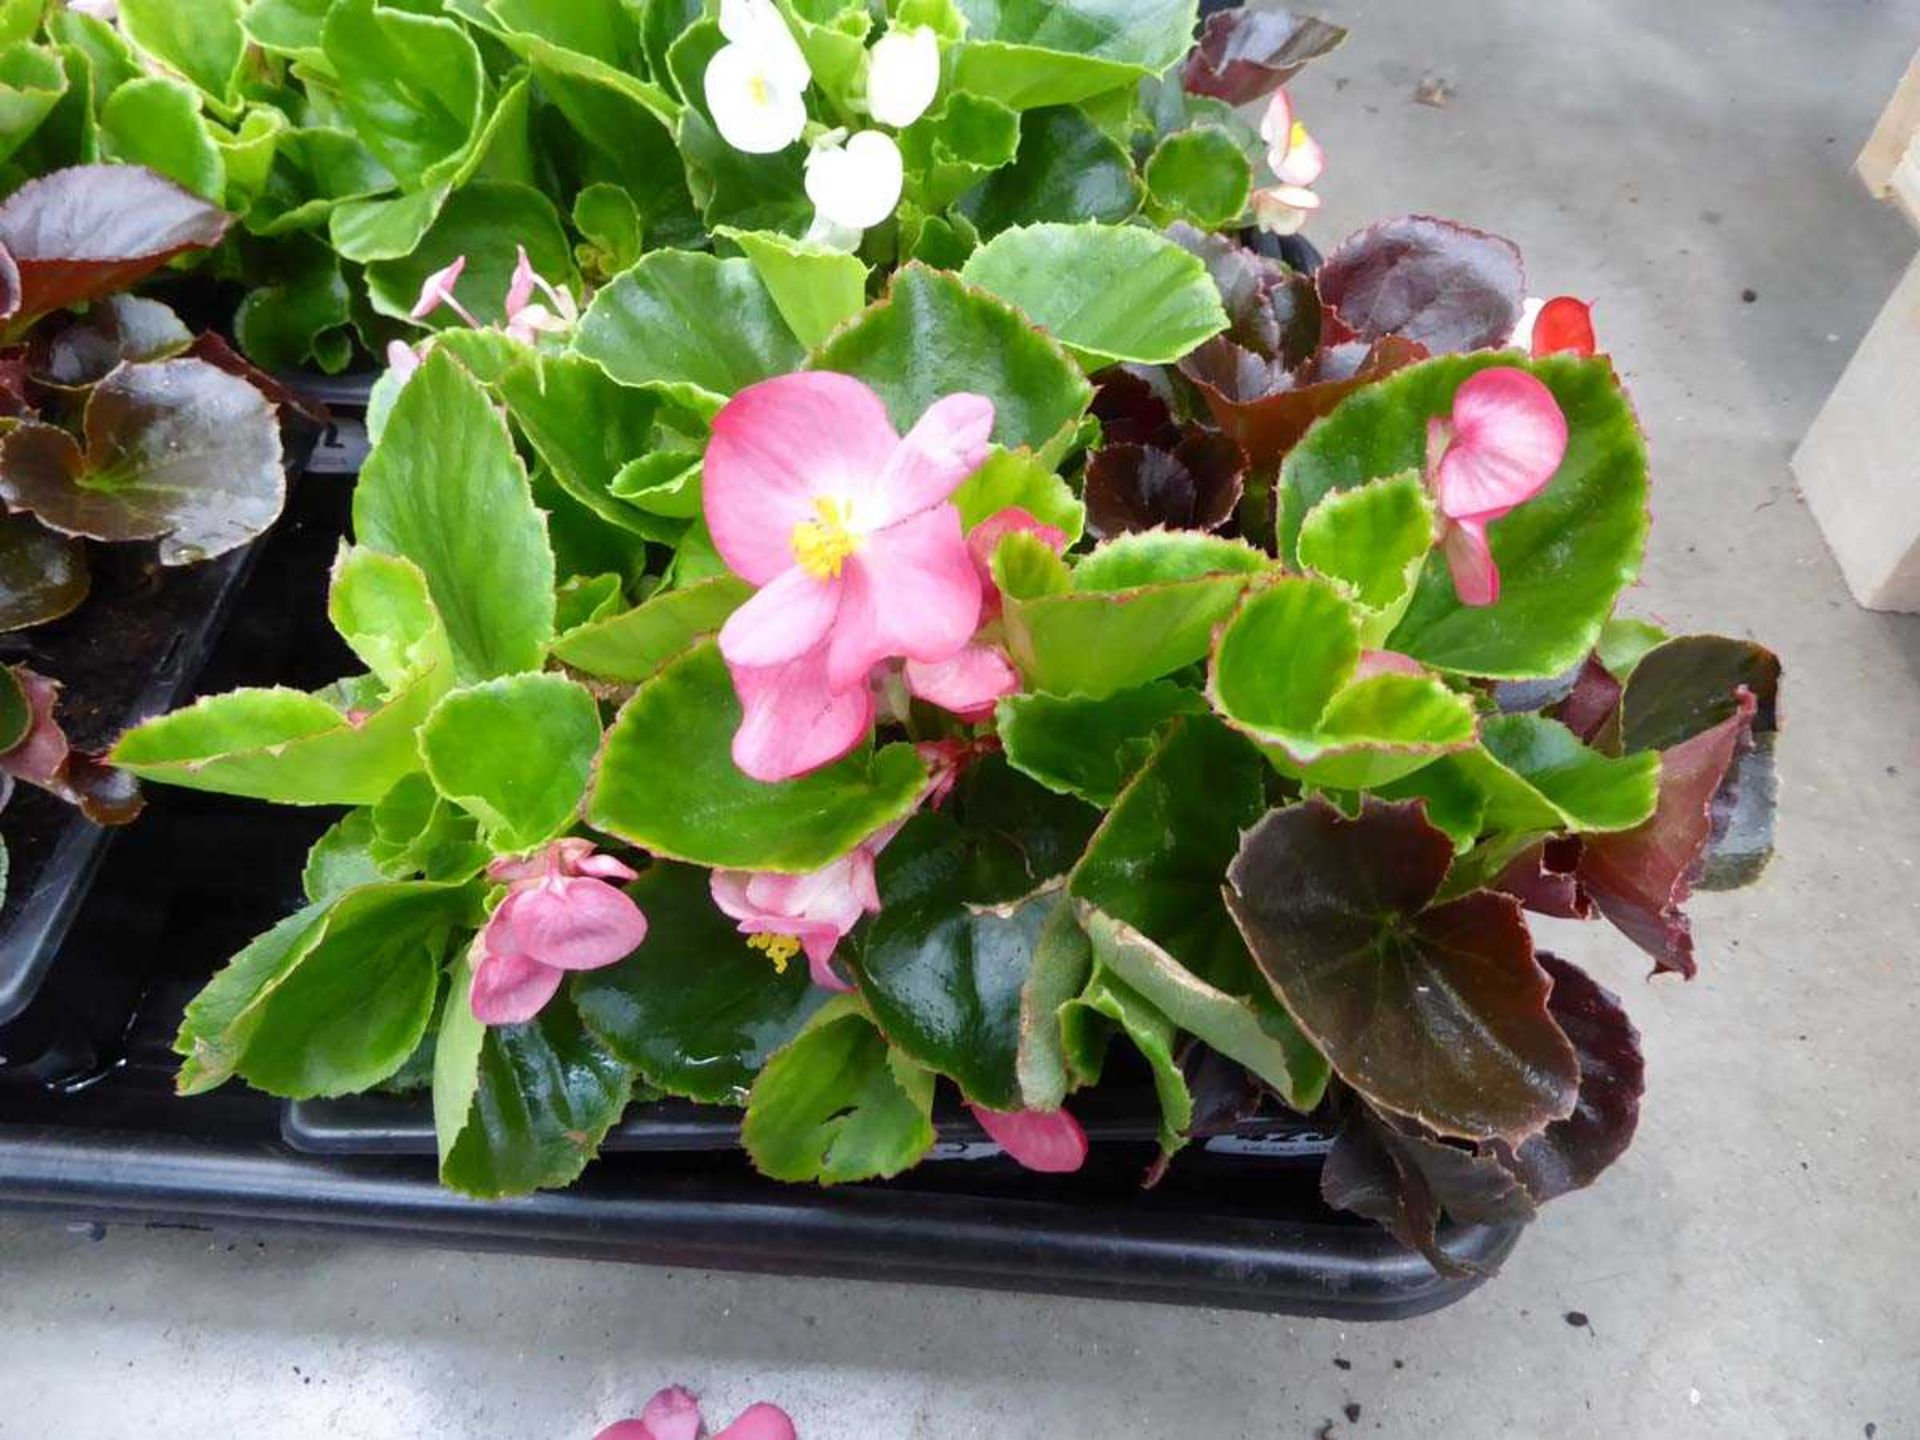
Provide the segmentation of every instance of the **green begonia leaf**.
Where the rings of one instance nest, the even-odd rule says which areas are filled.
[[[1185,1146],[1194,1116],[1193,1099],[1184,1074],[1174,1055],[1180,1033],[1178,1026],[1153,1003],[1103,965],[1096,968],[1084,991],[1072,1000],[1064,1018],[1068,1027],[1086,1023],[1086,1016],[1097,1016],[1118,1026],[1149,1064],[1161,1113],[1159,1140],[1163,1161]]]
[[[354,499],[355,532],[363,545],[411,559],[422,569],[451,641],[459,679],[468,682],[540,668],[553,634],[555,572],[544,524],[504,421],[474,379],[448,354],[432,354],[400,394],[381,438],[365,464]]]
[[[310,849],[302,873],[302,890],[309,903],[329,902],[351,890],[388,879],[401,878],[392,874],[372,855],[373,813],[370,807],[357,807],[325,831]]]
[[[800,778],[772,785],[750,779],[733,764],[730,746],[742,714],[730,678],[714,644],[704,643],[678,657],[640,687],[607,734],[589,807],[589,824],[661,856],[709,866],[804,873],[823,866],[875,831],[913,811],[926,781],[926,770],[910,745],[891,745],[872,755],[862,752]]]
[[[524,1194],[543,1187],[563,1187],[578,1177],[632,1097],[633,1072],[613,1057],[585,1029],[564,993],[550,1002],[533,1022],[485,1028],[475,1055],[473,1027],[463,1018],[442,1025],[443,1042],[449,1047],[444,1065],[435,1053],[436,1127],[441,1136],[441,1179],[449,1188],[484,1199]],[[469,1004],[462,970],[456,969],[446,1011]],[[463,1121],[454,1119],[469,1096]]]
[[[598,709],[593,697],[579,684],[555,674],[525,674],[455,690],[443,698],[421,728],[419,742],[427,770],[440,793],[477,816],[497,851],[527,851],[569,829],[578,817],[601,736]]]
[[[480,52],[461,26],[452,20],[375,6],[374,0],[336,0],[324,24],[324,54],[339,78],[341,108],[362,140],[408,190],[428,190],[453,178],[481,125],[484,77]],[[150,0],[171,7],[173,0]]]
[[[433,605],[424,574],[412,561],[361,547],[346,548],[336,564],[329,595],[328,615],[336,630],[382,685],[392,692],[403,688],[413,677],[427,671],[437,671],[444,687],[451,685],[452,657],[446,632]]]
[[[292,370],[306,364],[351,318],[351,296],[339,262],[321,239],[303,235],[292,235],[271,244],[274,282],[248,291],[235,316],[235,336],[245,353],[258,365]]]
[[[1027,450],[995,449],[986,462],[960,485],[951,498],[961,514],[963,526],[969,530],[1006,508],[1020,508],[1042,523],[1061,530],[1070,544],[1079,539],[1085,527],[1085,505],[1064,480]]]
[[[1030,535],[1014,534],[1002,542],[994,558],[994,572],[1005,596],[1004,618],[1009,648],[1031,690],[1099,698],[1146,684],[1205,657],[1216,625],[1232,610],[1252,577],[1267,567],[1266,557],[1246,546],[1201,535],[1150,532],[1122,537],[1096,550],[1070,575],[1046,547]],[[1016,573],[1025,565],[1043,575],[1056,566],[1055,580],[1038,593]]]
[[[827,994],[811,983],[805,961],[783,961],[777,970],[764,951],[752,948],[710,898],[708,872],[662,862],[653,866],[628,890],[648,918],[648,939],[631,955],[616,965],[580,975],[574,982],[574,998],[585,1024],[615,1056],[637,1068],[648,1083],[666,1092],[709,1103],[743,1105],[755,1078],[771,1053],[791,1040]]]
[[[1013,163],[992,173],[959,200],[955,208],[987,236],[1013,226],[1044,222],[1094,222],[1118,224],[1139,210],[1145,190],[1125,149],[1076,108],[1065,106],[1032,111],[1021,117],[1020,144]]]
[[[1308,570],[1342,584],[1355,604],[1366,612],[1362,625],[1363,648],[1379,648],[1403,614],[1433,541],[1435,512],[1418,473],[1412,473],[1327,494],[1310,511],[1301,525],[1298,543],[1299,562]]]
[[[1427,797],[1431,819],[1460,844],[1482,833],[1614,832],[1634,829],[1654,812],[1660,767],[1654,752],[1612,758],[1584,745],[1565,725],[1538,715],[1496,715],[1482,721],[1480,747],[1452,755],[1380,792],[1389,798]]]
[[[997,101],[963,91],[948,96],[944,103],[903,130],[898,137],[908,175],[908,194],[930,213],[944,209],[993,172],[1015,162],[1021,135],[1021,119],[1017,112]]]
[[[226,187],[226,166],[200,113],[200,96],[190,87],[172,80],[157,77],[133,81],[112,92],[100,113],[100,134],[103,156],[116,162],[145,165],[216,204],[222,201]]]
[[[473,878],[494,855],[493,849],[481,843],[479,825],[472,815],[441,795],[424,771],[405,775],[370,811],[372,835],[368,842],[369,857],[391,878],[422,877],[433,880],[459,880]]]
[[[241,26],[242,0],[196,0],[183,4],[176,0],[123,0],[119,8],[121,25],[128,37],[143,52],[191,82],[218,105],[230,109],[236,106],[246,38]]]
[[[44,47],[15,42],[0,51],[0,163],[7,161],[29,140],[68,91],[68,77],[59,56]]]
[[[808,349],[819,346],[834,330],[865,307],[867,267],[857,256],[774,232],[740,230],[722,225],[716,232],[740,246],[794,336]]]
[[[1153,758],[1122,793],[1074,871],[1069,887],[1099,962],[1157,1007],[1182,1029],[1255,1072],[1298,1110],[1316,1105],[1328,1079],[1325,1063],[1298,1031],[1258,972],[1220,897],[1227,867],[1239,847],[1241,831],[1265,809],[1263,765],[1254,749],[1213,720],[1197,717],[1175,721]]]
[[[597,678],[638,685],[652,678],[664,665],[713,633],[753,591],[733,575],[723,575],[655,595],[636,608],[581,626],[559,637],[553,651],[563,663]]]
[[[1253,171],[1239,140],[1228,129],[1209,123],[1173,133],[1159,142],[1143,170],[1151,207],[1162,221],[1185,220],[1207,231],[1231,228],[1244,214],[1252,192]]]
[[[700,227],[675,139],[677,105],[655,87],[608,65],[546,46],[533,47],[533,75],[544,98],[553,104],[588,150],[578,158],[586,175],[616,187],[639,228],[654,244],[694,244],[700,237]],[[627,264],[640,255],[637,239]]]
[[[660,403],[658,395],[618,383],[593,362],[576,355],[528,356],[501,373],[496,384],[514,419],[562,489],[601,520],[650,539],[669,540],[673,530],[614,495],[611,487],[629,461],[651,449]]]
[[[1166,70],[1188,52],[1198,14],[1195,0],[957,0],[968,23],[967,38],[959,53],[955,78],[956,87],[996,98],[1021,109],[1080,101],[1125,87]]]
[[[362,886],[327,904],[310,906],[259,938],[222,970],[188,1008],[175,1049],[188,1059],[179,1079],[183,1093],[199,1093],[235,1074],[268,1093],[294,1098],[353,1093],[373,1086],[400,1068],[418,1045],[432,1016],[443,956],[453,932],[471,920],[474,896],[467,886],[403,882]]]
[[[1462,674],[1507,679],[1541,678],[1563,673],[1589,654],[1619,594],[1638,572],[1648,526],[1645,448],[1636,419],[1607,361],[1561,357],[1524,362],[1509,351],[1444,357],[1405,369],[1350,396],[1288,455],[1282,470],[1281,554],[1294,560],[1300,519],[1326,494],[1425,466],[1428,419],[1449,415],[1455,390],[1470,376],[1495,364],[1526,369],[1549,387],[1568,420],[1569,445],[1562,465],[1544,492],[1489,526],[1490,545],[1501,575],[1501,599],[1490,607],[1461,605],[1443,558],[1429,558],[1410,605],[1388,644],[1428,665]]]
[[[636,18],[620,0],[486,0],[486,8],[515,42],[535,37],[557,48],[619,70],[634,68],[640,54],[640,38]]]
[[[115,763],[143,776],[179,786],[254,797],[287,804],[375,804],[421,765],[414,733],[454,680],[446,634],[427,596],[425,578],[409,561],[355,548],[345,553],[336,569],[329,604],[330,618],[388,694],[367,713],[352,715],[322,697],[286,689],[245,689],[204,698],[191,707],[151,720],[124,735],[113,753]]]
[[[1439,755],[1473,745],[1476,717],[1471,702],[1434,678],[1392,673],[1354,679],[1362,648],[1358,616],[1327,581],[1284,576],[1249,596],[1221,632],[1212,665],[1209,694],[1216,711],[1258,744],[1282,771],[1324,786],[1359,787],[1385,784],[1429,764]]]
[[[995,725],[1010,764],[1056,792],[1073,795],[1104,808],[1109,806],[1156,748],[1159,734],[1174,716],[1205,713],[1205,699],[1187,687],[1164,681],[1097,699],[1036,693],[1010,696],[999,702]]]
[[[1065,429],[1076,424],[1091,399],[1091,388],[1072,360],[1056,342],[1034,330],[1016,310],[953,276],[913,263],[897,272],[886,297],[837,333],[813,358],[811,367],[850,374],[870,385],[885,401],[895,426],[905,433],[936,400],[961,390],[981,394],[995,402],[994,440],[1010,449],[1026,446],[1039,451]]]
[[[575,343],[578,352],[597,363],[615,380],[629,386],[656,386],[679,403],[711,413],[738,391],[754,383],[799,368],[805,353],[749,261],[685,252],[655,250],[597,294],[583,318]]]
[[[930,1118],[935,1078],[892,1048],[851,997],[838,997],[822,1007],[796,1039],[772,1056],[754,1084],[742,1128],[742,1142],[757,1170],[771,1178],[792,1182],[842,1183],[893,1176],[919,1162],[933,1145],[936,1135]]]
[[[1089,358],[1093,367],[1112,362],[1172,363],[1228,326],[1216,287],[1201,261],[1180,246],[1144,228],[1126,226],[1041,224],[1005,230],[971,255],[961,277],[1012,304],[1077,353]]]

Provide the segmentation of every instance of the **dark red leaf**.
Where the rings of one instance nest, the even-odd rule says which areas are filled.
[[[324,426],[330,423],[332,416],[324,404],[294,391],[244,357],[217,332],[207,331],[199,335],[185,353],[190,358],[198,359],[249,382],[286,415],[290,410],[315,425]]]
[[[1316,420],[1328,414],[1349,394],[1427,356],[1423,347],[1393,336],[1371,345],[1363,362],[1344,379],[1320,379],[1317,362],[1295,376],[1224,338],[1213,338],[1180,362],[1180,371],[1199,389],[1218,425],[1242,447],[1255,473],[1274,469]]]
[[[1405,1120],[1381,1114],[1357,1099],[1349,1099],[1341,1131],[1322,1169],[1322,1196],[1330,1205],[1372,1218],[1408,1247],[1420,1251],[1442,1274],[1474,1273],[1443,1251],[1437,1232],[1443,1214],[1468,1223],[1499,1224],[1531,1221],[1537,1209],[1520,1179],[1491,1152],[1450,1143]]]
[[[1538,842],[1516,858],[1496,879],[1490,888],[1513,896],[1529,911],[1558,918],[1585,920],[1591,918],[1593,904],[1578,879],[1578,867],[1582,851],[1581,839],[1572,836]]]
[[[60,683],[20,666],[12,671],[32,710],[32,723],[24,739],[0,755],[0,773],[30,783],[74,804],[94,823],[111,826],[131,823],[145,806],[134,777],[102,763],[98,756],[72,749],[56,717]]]
[[[1420,802],[1391,805],[1369,800],[1357,820],[1318,800],[1270,813],[1246,835],[1228,874],[1228,905],[1258,964],[1303,1031],[1318,1045],[1342,1080],[1379,1108],[1416,1120],[1445,1137],[1520,1141],[1572,1112],[1579,1070],[1572,1047],[1546,1010],[1550,980],[1536,963],[1517,901],[1485,891],[1433,905],[1453,859],[1453,844],[1427,820]]]
[[[1736,712],[1720,723],[1661,752],[1659,795],[1654,815],[1633,831],[1585,837],[1578,878],[1604,916],[1655,959],[1656,973],[1675,972],[1690,978],[1697,972],[1690,924],[1681,909],[1713,830],[1713,801],[1746,738],[1758,705],[1751,690],[1739,690]]]
[[[1623,688],[1596,656],[1590,655],[1579,670],[1572,689],[1551,716],[1572,730],[1583,742],[1592,743],[1616,716]]]
[[[154,300],[124,294],[108,296],[94,303],[84,317],[78,317],[44,342],[45,360],[40,373],[45,382],[70,389],[95,385],[122,362],[144,362],[169,358],[186,350],[192,342],[191,333],[168,306]]]
[[[73,611],[86,598],[91,585],[84,546],[78,541],[49,530],[29,514],[0,515],[0,632],[17,630],[56,619]]]
[[[1170,227],[1166,235],[1203,261],[1216,285],[1229,321],[1226,338],[1291,373],[1313,357],[1321,344],[1322,306],[1312,277],[1248,248],[1227,235],[1201,231],[1181,221]]]
[[[30,392],[30,360],[25,346],[0,353],[0,417],[14,418],[29,414],[34,408]]]
[[[1421,344],[1432,354],[1463,352],[1505,344],[1520,319],[1525,298],[1523,268],[1518,250],[1510,241],[1451,222],[1421,215],[1381,222],[1346,239],[1326,260],[1316,275],[1320,296],[1346,330],[1365,342],[1395,336]]]
[[[1101,537],[1160,528],[1214,531],[1231,518],[1243,492],[1245,457],[1235,442],[1221,433],[1195,428],[1171,450],[1139,445],[1107,445],[1094,454],[1088,466],[1084,493],[1090,527]]]
[[[1635,1133],[1644,1086],[1644,1064],[1637,1033],[1617,998],[1577,967],[1543,951],[1537,958],[1554,980],[1548,1008],[1574,1045],[1580,1066],[1580,1090],[1575,1112],[1514,1149],[1496,1142],[1492,1149],[1524,1184],[1534,1200],[1542,1203],[1590,1184],[1627,1150]]]
[[[1097,381],[1091,411],[1100,422],[1105,441],[1110,444],[1153,445],[1168,449],[1181,439],[1181,428],[1174,420],[1168,397],[1146,376],[1121,366],[1102,371]]]
[[[1286,83],[1309,62],[1332,51],[1346,38],[1346,29],[1315,18],[1279,11],[1236,7],[1209,16],[1194,50],[1188,55],[1183,87],[1190,93],[1211,96],[1236,106],[1260,99]]]
[[[18,270],[19,303],[12,313],[28,319],[122,290],[187,250],[212,248],[223,239],[233,217],[150,169],[130,165],[82,165],[27,181],[0,205],[0,240]],[[5,290],[4,267],[0,265],[0,292]]]
[[[1625,753],[1666,749],[1718,725],[1744,707],[1738,693],[1743,690],[1754,700],[1754,726],[1761,733],[1777,730],[1777,701],[1782,666],[1774,653],[1755,643],[1712,635],[1676,637],[1649,650],[1635,667],[1620,699],[1620,741]]]
[[[39,422],[21,424],[0,440],[0,494],[12,509],[29,511],[60,533],[110,541],[159,539],[162,564],[193,564],[234,549],[265,530],[281,512],[285,485],[278,425],[271,404],[254,386],[200,360],[180,359],[145,365],[123,365],[93,389],[85,413],[85,450],[63,430]]]

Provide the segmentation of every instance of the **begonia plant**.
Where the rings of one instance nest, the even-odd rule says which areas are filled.
[[[366,279],[376,308],[420,323],[384,381],[328,615],[366,669],[316,694],[271,688],[214,696],[125,735],[112,758],[150,780],[338,811],[305,868],[305,906],[247,946],[190,1007],[179,1038],[184,1093],[235,1079],[296,1099],[429,1082],[445,1182],[487,1197],[570,1183],[635,1097],[669,1095],[740,1109],[743,1147],[768,1177],[831,1184],[898,1175],[933,1149],[935,1106],[957,1100],[1015,1160],[1054,1173],[1085,1161],[1079,1096],[1129,1066],[1151,1076],[1159,1174],[1219,1117],[1197,1077],[1243,1074],[1248,1102],[1338,1127],[1322,1190],[1447,1266],[1440,1219],[1515,1220],[1605,1170],[1632,1138],[1643,1074],[1636,1033],[1610,991],[1531,942],[1525,911],[1610,919],[1664,971],[1693,973],[1688,890],[1750,879],[1767,855],[1779,664],[1752,642],[1665,633],[1616,612],[1646,548],[1649,480],[1640,423],[1579,299],[1530,306],[1517,248],[1487,232],[1426,216],[1385,221],[1296,266],[1267,253],[1313,209],[1325,160],[1280,87],[1342,32],[1268,10],[1196,18],[1191,0],[772,0],[538,7],[488,0],[426,15],[337,0],[305,8],[355,117],[343,36],[370,24],[471,41],[577,128],[551,154],[565,170],[587,114],[646,115],[629,146],[687,184],[603,272],[532,240],[460,167],[474,136],[389,135],[418,164],[380,220],[427,194],[447,240]],[[659,200],[660,171],[596,182]],[[555,324],[518,324],[539,292]]]

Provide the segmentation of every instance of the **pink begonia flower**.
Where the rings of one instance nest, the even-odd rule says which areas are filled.
[[[1312,188],[1324,172],[1326,164],[1325,152],[1295,117],[1285,89],[1275,92],[1260,125],[1260,134],[1268,146],[1268,163],[1277,183],[1257,190],[1251,198],[1257,226],[1277,235],[1295,234],[1323,201]]]
[[[579,321],[579,310],[573,295],[552,285],[535,271],[525,248],[517,246],[517,261],[504,304],[506,318],[505,333],[523,344],[534,345],[542,334],[555,335],[568,333]],[[543,305],[532,300],[536,289],[550,302]]]
[[[967,768],[986,756],[997,752],[1002,748],[998,736],[988,735],[975,739],[947,739],[921,742],[915,745],[916,753],[928,768],[930,778],[921,803],[928,808],[938,808],[954,790]]]
[[[781,1409],[763,1402],[752,1405],[729,1426],[709,1438],[697,1398],[682,1387],[669,1387],[652,1396],[640,1417],[619,1422],[599,1432],[595,1440],[796,1440],[797,1433],[791,1419]]]
[[[405,386],[424,361],[418,350],[395,338],[389,344],[386,351],[389,367],[399,384]]]
[[[837,761],[857,747],[873,727],[876,709],[872,688],[864,682],[848,690],[835,692],[826,682],[827,648],[824,642],[809,653],[783,665],[763,667],[731,666],[731,675],[744,715],[731,743],[733,762],[749,777],[768,783],[789,779]]]
[[[1066,1110],[1001,1112],[970,1104],[969,1110],[991,1139],[1024,1168],[1041,1173],[1070,1173],[1080,1169],[1088,1155],[1088,1140],[1078,1121]]]
[[[718,640],[747,714],[732,749],[742,771],[765,782],[787,779],[823,764],[822,753],[851,748],[871,718],[868,679],[875,664],[897,658],[932,664],[952,658],[971,641],[980,616],[981,588],[950,495],[986,458],[994,408],[983,396],[955,393],[936,402],[903,440],[894,430],[879,396],[858,380],[826,371],[780,376],[739,391],[716,417],[704,465],[703,506],[714,545],[731,570],[760,589],[723,626]]]
[[[475,1017],[490,1026],[530,1021],[552,999],[567,971],[598,969],[625,959],[646,939],[647,921],[637,904],[613,882],[637,879],[636,872],[613,857],[595,854],[591,841],[568,837],[526,857],[495,860],[486,870],[490,879],[509,885],[509,892],[476,938],[470,957],[474,969],[469,998]]]
[[[457,300],[454,289],[467,264],[467,257],[463,254],[442,269],[428,276],[408,317],[416,321],[424,320],[443,305],[449,308],[472,328],[483,328],[470,312]]]
[[[751,947],[764,951],[781,974],[795,954],[804,951],[813,983],[841,993],[852,989],[831,966],[835,950],[865,915],[879,913],[881,906],[876,879],[876,859],[906,823],[901,819],[880,828],[845,855],[814,872],[796,876],[776,873],[717,870],[710,875],[710,892],[717,908],[734,920]],[[996,736],[979,740],[944,740],[918,743],[914,749],[930,773],[919,803],[935,808],[946,799],[969,764],[1000,747]]]
[[[1479,608],[1497,602],[1501,581],[1487,538],[1487,526],[1543,490],[1562,463],[1568,443],[1567,421],[1551,391],[1533,375],[1513,367],[1496,367],[1478,372],[1458,388],[1450,417],[1429,420],[1427,474],[1441,513],[1441,541],[1461,603]]]
[[[1597,341],[1591,317],[1591,304],[1572,296],[1560,296],[1544,301],[1531,296],[1525,301],[1521,318],[1508,342],[1508,347],[1526,350],[1535,358],[1564,353],[1591,358],[1597,351]]]
[[[980,723],[992,718],[998,700],[1019,690],[1022,678],[1004,652],[997,646],[975,642],[947,660],[929,665],[909,660],[904,667],[904,679],[913,696],[945,709],[966,723]]]
[[[1069,540],[1064,532],[1039,520],[1022,507],[1006,507],[978,523],[967,535],[967,546],[982,587],[981,624],[1000,618],[1004,602],[990,570],[993,557],[1004,537],[1017,531],[1030,533],[1057,553],[1064,552]]]

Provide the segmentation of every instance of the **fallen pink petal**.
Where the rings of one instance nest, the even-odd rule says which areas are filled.
[[[617,1422],[598,1432],[594,1440],[797,1440],[797,1432],[790,1417],[776,1406],[761,1401],[750,1406],[729,1425],[717,1432],[708,1433],[698,1399],[683,1387],[671,1387],[657,1393],[647,1404],[640,1417]]]

